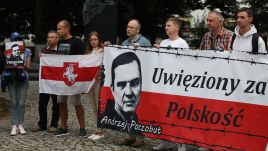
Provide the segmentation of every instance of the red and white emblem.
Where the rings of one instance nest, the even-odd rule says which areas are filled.
[[[77,62],[64,62],[64,70],[63,75],[64,81],[66,85],[71,86],[75,83],[78,76],[78,69],[79,63]]]

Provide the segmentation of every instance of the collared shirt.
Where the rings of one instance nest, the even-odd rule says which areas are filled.
[[[57,46],[53,48],[51,48],[48,46],[41,51],[41,52],[45,54],[56,54],[57,52]]]
[[[51,47],[47,46],[47,50],[48,49],[56,51],[57,49],[57,45],[53,48],[49,48]]]
[[[212,38],[212,34],[211,32],[207,32],[203,37],[200,45],[200,49],[203,50],[222,50],[220,51],[227,50],[231,50],[231,45],[233,32],[224,28],[222,28],[222,29],[218,35],[214,38],[213,36]]]
[[[142,132],[138,129],[133,128],[135,127],[129,127],[128,125],[132,123],[133,122],[139,123],[139,121],[136,113],[134,111],[133,116],[130,117],[130,116],[122,118],[119,114],[115,109],[115,100],[107,100],[105,111],[102,113],[100,115],[98,122],[98,126],[105,128],[107,128],[120,131],[131,133],[136,135],[140,135]],[[116,124],[112,124],[105,121],[109,121],[110,119],[116,121],[118,121],[122,123],[126,123],[123,125],[127,125],[125,127],[119,126]],[[106,119],[108,120],[105,120]]]
[[[133,41],[129,38],[122,43],[122,45],[127,46],[131,46],[132,44],[133,43],[137,43],[141,46],[151,46],[151,42],[143,36],[140,34],[139,34],[136,40]]]

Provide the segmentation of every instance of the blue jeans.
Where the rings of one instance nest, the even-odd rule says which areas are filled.
[[[10,103],[11,121],[11,125],[15,125],[18,124],[22,125],[24,124],[25,106],[25,100],[27,92],[29,85],[28,79],[24,81],[17,81],[8,83],[8,85],[7,85],[11,101]]]

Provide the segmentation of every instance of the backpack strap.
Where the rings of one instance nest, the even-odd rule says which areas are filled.
[[[235,32],[232,36],[231,47],[230,45],[231,49],[232,51],[233,49],[233,44],[236,37],[236,36]]]
[[[260,36],[258,33],[254,33],[252,37],[252,54],[257,54],[258,52],[258,40]]]

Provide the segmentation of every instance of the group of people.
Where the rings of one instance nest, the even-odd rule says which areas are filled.
[[[233,32],[229,30],[224,28],[223,24],[224,20],[223,16],[219,12],[215,11],[210,11],[207,18],[207,24],[209,31],[203,37],[201,42],[200,47],[201,50],[205,49],[220,50],[225,50],[229,51],[233,50],[238,51],[244,51],[253,53],[267,53],[264,40],[259,36],[255,27],[252,23],[253,19],[253,14],[251,9],[243,7],[237,11],[236,18],[237,16],[237,25],[234,31],[234,34]]]
[[[236,14],[237,20],[237,25],[234,31],[234,33],[224,27],[224,19],[220,12],[216,11],[209,11],[207,19],[208,32],[204,34],[200,46],[200,50],[212,50],[229,51],[233,50],[238,51],[244,51],[254,53],[267,53],[263,39],[257,34],[257,30],[252,23],[253,19],[253,14],[250,8],[240,8]],[[78,135],[81,137],[87,137],[87,133],[85,123],[85,117],[84,108],[81,102],[80,94],[68,96],[63,95],[59,96],[49,94],[39,93],[39,117],[38,128],[33,130],[34,132],[47,130],[57,136],[69,135],[67,123],[68,116],[67,99],[75,108],[77,117],[80,127]],[[55,54],[72,55],[104,53],[103,47],[110,42],[102,43],[99,35],[96,31],[89,34],[87,43],[85,47],[82,41],[74,36],[71,35],[70,31],[71,27],[69,21],[63,20],[57,24],[57,31],[52,30],[47,33],[47,47],[42,50],[40,57],[44,54]],[[10,108],[11,114],[11,123],[12,127],[11,131],[11,135],[24,134],[26,133],[24,126],[25,100],[27,91],[29,84],[27,79],[23,81],[13,81],[7,84],[11,100],[11,104]],[[189,48],[189,46],[186,41],[179,36],[181,21],[176,17],[171,17],[166,20],[165,29],[168,38],[164,40],[159,44],[153,45],[158,48],[162,47]],[[152,46],[150,41],[140,34],[141,24],[138,19],[133,19],[128,22],[126,31],[128,38],[121,45],[136,47],[143,46]],[[89,93],[89,101],[96,116],[98,112],[98,106],[100,91],[100,79],[101,70],[96,75],[94,84]],[[144,136],[128,134],[128,137],[123,140],[118,144],[123,145],[130,145],[134,147],[144,146]],[[187,145],[183,144],[176,144],[163,140],[157,145],[153,147],[153,150],[160,150],[166,148],[172,148],[175,144],[178,148],[178,151],[186,151]],[[53,102],[51,123],[49,129],[47,126],[47,107],[50,96]],[[95,141],[104,138],[104,130],[97,127],[95,133],[89,136],[88,138]],[[25,70],[28,75],[27,70],[30,66],[31,51],[27,49],[24,52]],[[112,85],[113,93],[116,93],[116,86]],[[117,100],[115,97],[115,111],[118,104]],[[17,35],[18,36],[10,40],[17,40],[21,37]],[[126,97],[134,97],[128,94],[125,91]],[[207,150],[203,148],[199,148],[199,150]],[[141,77],[140,82],[138,86],[141,86]],[[60,125],[57,124],[60,118]],[[137,66],[134,62],[133,67]],[[133,63],[131,59],[129,63]],[[128,112],[136,112],[131,110]]]
[[[40,93],[39,96],[39,116],[38,127],[32,130],[34,132],[43,131],[47,131],[52,134],[56,136],[69,135],[67,123],[68,116],[67,99],[75,108],[77,117],[80,127],[78,135],[80,137],[87,137],[87,132],[85,126],[85,117],[84,108],[81,102],[80,94],[68,96],[66,95],[57,96],[52,94]],[[103,46],[101,43],[100,38],[97,32],[93,32],[89,35],[87,47],[86,48],[84,44],[81,39],[71,35],[70,31],[71,27],[70,22],[63,20],[58,23],[57,27],[57,31],[53,30],[49,31],[47,35],[47,46],[43,49],[39,55],[41,57],[45,54],[79,55],[86,54],[103,53]],[[11,101],[10,105],[11,117],[11,135],[14,136],[18,134],[26,134],[24,126],[25,100],[29,84],[28,79],[21,80],[17,79],[12,81],[8,81],[7,85]],[[97,116],[97,106],[100,90],[100,70],[96,75],[95,79],[96,81],[94,85],[89,92],[90,102]],[[23,70],[28,74],[27,70],[30,68],[31,56],[31,52],[29,49],[25,49],[24,54],[24,60],[25,66]],[[47,107],[50,97],[51,97],[53,105],[52,108],[52,115],[51,122],[49,127],[47,127]],[[91,140],[96,140],[100,139],[104,137],[102,129],[97,128],[95,134],[90,136]],[[23,41],[22,36],[16,32],[11,34],[11,41]],[[58,124],[60,119],[60,126]],[[2,74],[2,78],[4,77]]]

